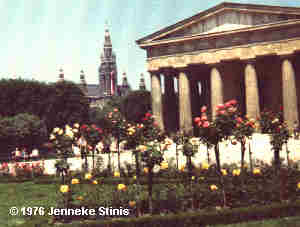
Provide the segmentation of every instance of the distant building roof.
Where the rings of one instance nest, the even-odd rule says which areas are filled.
[[[100,95],[100,89],[98,84],[87,84],[87,96],[92,97],[99,97]]]

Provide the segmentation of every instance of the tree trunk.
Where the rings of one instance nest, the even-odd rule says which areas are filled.
[[[117,146],[118,160],[118,168],[120,174],[121,172],[121,168],[120,155],[119,142],[119,138],[117,138]]]
[[[138,155],[139,157],[138,152],[139,151],[135,151],[135,156],[136,170],[136,177],[138,181],[140,176],[140,170],[139,159]]]
[[[214,145],[215,154],[216,162],[217,170],[218,174],[221,174],[220,158],[219,151],[219,145],[218,143]]]
[[[246,147],[245,146],[245,142],[242,138],[241,145],[241,168],[242,174],[244,171],[244,159]]]
[[[178,149],[177,144],[175,144],[176,152],[176,163],[177,171],[179,168],[179,162],[178,153]]]
[[[111,152],[109,152],[108,155],[108,167],[110,174],[112,172],[111,165]]]
[[[151,167],[150,169],[149,167],[148,178],[148,197],[149,209],[149,213],[152,214],[153,212],[153,203],[152,194],[153,178],[153,167]]]
[[[208,144],[206,144],[207,148],[207,161],[209,165],[210,163],[210,159],[209,148]]]
[[[194,209],[193,203],[192,188],[192,163],[191,156],[187,156],[187,161],[188,171],[189,187],[190,196],[191,208]]]
[[[279,150],[277,149],[275,150],[274,151],[274,161],[275,175],[277,175],[280,171],[280,159]]]

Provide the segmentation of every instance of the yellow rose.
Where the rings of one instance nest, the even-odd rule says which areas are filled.
[[[202,163],[201,165],[202,169],[208,170],[210,166],[208,163]]]
[[[60,191],[63,193],[67,193],[69,190],[69,186],[67,185],[61,185],[60,187]]]
[[[137,177],[135,176],[133,176],[133,178],[135,181]]]
[[[78,128],[77,130],[76,128],[72,130],[74,133],[78,133]]]
[[[61,128],[55,127],[53,130],[54,133],[58,132],[60,129]]]
[[[118,184],[118,187],[117,187],[119,191],[125,191],[126,189],[126,185],[122,184]]]
[[[73,126],[76,128],[79,128],[80,127],[79,123],[75,123]]]
[[[192,180],[195,180],[195,176],[192,176]]]
[[[114,172],[114,177],[120,177],[120,172]]]
[[[210,185],[210,189],[213,191],[217,190],[219,188],[215,185]]]
[[[179,168],[180,170],[181,171],[183,172],[185,169],[185,165],[183,165]]]
[[[136,203],[135,201],[129,201],[129,206],[131,207],[135,207]]]
[[[70,137],[72,139],[74,137],[74,133],[71,131],[67,131],[66,134],[66,136]]]
[[[298,189],[300,189],[300,181],[297,185]]]
[[[162,162],[160,168],[163,169],[167,169],[168,167],[168,162]]]
[[[50,136],[50,140],[52,140],[56,139],[55,135],[51,134]]]
[[[88,180],[92,178],[92,177],[91,173],[86,173],[85,175],[85,179],[87,179]]]
[[[253,169],[253,174],[256,175],[261,174],[261,173],[260,169],[256,168]]]
[[[58,134],[61,135],[63,134],[63,130],[61,129],[59,129]]]
[[[147,150],[147,146],[143,145],[139,145],[138,148],[139,151],[143,152]]]
[[[143,169],[145,171],[143,172],[147,174],[149,171],[150,170],[146,167]]]
[[[241,171],[239,170],[241,169],[234,169],[232,173],[234,177],[235,176],[239,176]]]
[[[96,185],[97,183],[98,185],[98,181],[96,180],[95,179],[92,183]]]
[[[79,184],[79,180],[75,178],[73,180],[72,178],[71,184]]]
[[[83,200],[83,197],[82,196],[78,196],[77,199],[77,200],[81,200],[79,201]]]
[[[221,171],[222,175],[226,176],[227,174],[227,170],[225,169],[221,169]]]

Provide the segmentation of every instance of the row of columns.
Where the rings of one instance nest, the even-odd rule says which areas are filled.
[[[296,86],[295,71],[289,56],[283,56],[281,59],[281,69],[282,91],[284,114],[284,118],[287,123],[289,128],[292,128],[295,121],[298,121],[298,108]],[[258,82],[255,59],[247,61],[244,67],[245,89],[245,99],[246,113],[248,117],[256,119],[260,113],[260,100]],[[186,132],[190,132],[193,128],[192,123],[191,89],[187,70],[185,69],[177,69],[178,81],[179,103],[179,123],[180,129]],[[215,118],[217,105],[229,100],[224,100],[224,89],[225,89],[219,65],[213,65],[210,70],[210,97],[212,117]],[[164,130],[162,95],[160,72],[151,72],[151,81],[152,107],[153,113],[157,119],[158,124],[161,129]],[[174,83],[173,78],[169,76],[165,76],[165,88],[166,96],[170,91],[174,91]],[[266,67],[265,70],[269,70]]]

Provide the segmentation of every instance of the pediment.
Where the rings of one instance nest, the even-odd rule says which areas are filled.
[[[161,30],[139,40],[136,42],[139,44],[162,40],[189,36],[193,35],[215,33],[240,29],[262,25],[276,23],[291,20],[300,19],[300,8],[259,5],[229,3],[223,3],[214,7],[189,18]]]

